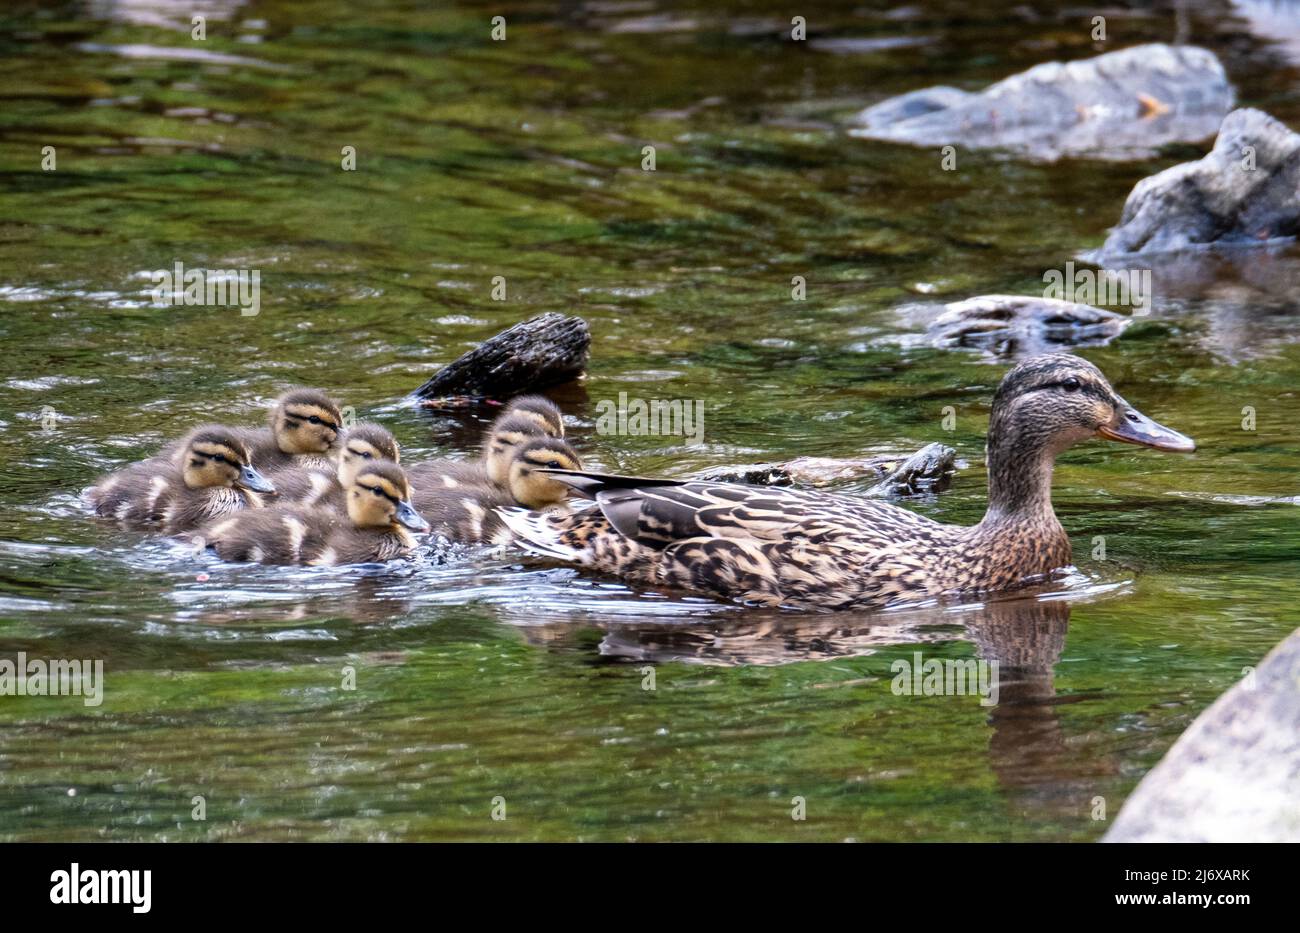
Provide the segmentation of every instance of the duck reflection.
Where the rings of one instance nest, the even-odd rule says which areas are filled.
[[[651,663],[675,662],[715,666],[768,665],[871,655],[883,649],[964,640],[972,642],[979,660],[988,662],[996,678],[986,700],[992,730],[989,747],[990,767],[1007,794],[1007,805],[1035,819],[1084,819],[1101,777],[1115,773],[1115,764],[1089,747],[1072,745],[1061,726],[1059,705],[1086,700],[1086,696],[1057,697],[1053,672],[1064,650],[1072,603],[1055,594],[997,600],[964,607],[940,607],[872,614],[797,615],[788,613],[739,613],[733,620],[662,623],[597,622],[594,626],[602,632],[597,654],[605,661]],[[593,624],[576,622],[524,627],[524,636],[534,644],[571,647]]]

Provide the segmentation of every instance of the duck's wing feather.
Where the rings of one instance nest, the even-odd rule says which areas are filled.
[[[620,534],[641,544],[661,549],[686,539],[713,538],[742,539],[763,542],[829,543],[912,534],[939,523],[888,504],[845,495],[740,484],[666,480],[654,480],[571,471],[547,470],[557,478],[595,500],[603,514]]]

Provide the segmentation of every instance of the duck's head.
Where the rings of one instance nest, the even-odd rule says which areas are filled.
[[[346,430],[339,454],[338,471],[338,481],[345,489],[352,485],[360,469],[370,462],[388,460],[398,464],[400,460],[400,447],[391,432],[376,423],[361,422]]]
[[[515,449],[510,463],[508,485],[512,497],[520,504],[534,510],[563,502],[571,491],[570,487],[539,470],[555,469],[582,470],[580,458],[567,443],[561,439],[542,436],[526,440]]]
[[[492,483],[502,487],[508,486],[510,467],[517,449],[531,439],[548,437],[540,422],[534,418],[518,414],[504,414],[494,422],[485,439],[483,456],[486,472]]]
[[[279,449],[289,455],[332,454],[335,450],[341,432],[342,416],[338,404],[321,390],[307,388],[295,388],[284,393],[276,400],[270,415],[270,425]]]
[[[539,395],[528,395],[514,399],[507,405],[498,421],[513,416],[518,416],[531,419],[536,422],[545,435],[562,439],[565,435],[562,415],[558,407],[551,400]]]
[[[1054,456],[1074,444],[1095,437],[1141,445],[1164,451],[1189,452],[1196,450],[1193,439],[1149,419],[1119,395],[1097,367],[1078,357],[1067,354],[1045,354],[1025,360],[1008,372],[995,392],[989,428],[990,455],[997,446],[1011,445],[1022,451],[1045,451]]]
[[[363,528],[395,528],[399,526],[418,532],[429,531],[429,526],[410,503],[411,491],[405,472],[395,463],[386,459],[367,463],[358,470],[351,483],[346,486],[348,516],[354,525]]]
[[[253,467],[247,445],[230,429],[217,425],[208,425],[193,430],[182,443],[180,464],[184,482],[191,489],[222,487],[235,487],[257,493],[275,493],[275,487]]]

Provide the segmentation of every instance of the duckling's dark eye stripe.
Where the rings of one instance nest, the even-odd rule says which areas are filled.
[[[221,453],[211,453],[196,449],[192,452],[196,455],[203,457],[216,462],[225,463],[236,465],[236,461]]]
[[[373,493],[381,495],[386,498],[395,505],[401,504],[399,499],[391,495],[381,487],[375,486],[369,486],[359,483],[357,485],[361,488],[369,491]]]
[[[319,423],[323,424],[333,429],[337,430],[338,426],[333,417],[318,411],[311,411],[307,413],[291,410],[286,410],[285,414],[287,420],[299,422],[297,423],[291,423],[289,427],[296,427],[303,421],[310,421],[314,419]]]

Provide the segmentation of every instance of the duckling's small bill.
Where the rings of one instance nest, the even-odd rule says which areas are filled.
[[[274,485],[250,465],[246,465],[241,468],[239,477],[235,484],[239,487],[253,492],[269,494],[274,494],[276,490]]]

